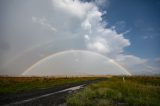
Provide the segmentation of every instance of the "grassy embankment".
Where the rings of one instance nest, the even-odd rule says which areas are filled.
[[[62,85],[71,83],[75,83],[83,81],[97,79],[93,77],[90,78],[86,77],[75,77],[69,78],[65,77],[63,78],[47,77],[0,77],[0,94],[13,93],[21,92],[25,91],[29,91],[31,90],[47,88],[51,87],[55,87],[59,85]]]
[[[160,77],[140,77],[136,76],[138,77],[126,77],[124,82],[122,79],[122,77],[113,77],[105,81],[96,83],[97,84],[93,84],[78,92],[67,97],[67,106],[160,106]]]

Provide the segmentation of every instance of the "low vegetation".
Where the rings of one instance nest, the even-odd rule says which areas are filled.
[[[82,90],[76,93],[72,94],[67,97],[67,106],[160,106],[160,77],[142,77],[136,76],[138,77],[125,77],[125,79],[122,78],[124,77],[114,77],[106,79],[106,81],[104,81],[89,85],[89,86]]]
[[[16,93],[21,92],[33,90],[39,89],[43,89],[51,87],[55,87],[55,86],[67,84],[71,83],[75,83],[83,81],[95,79],[94,77],[74,77],[70,78],[66,77],[61,78],[49,77],[0,77],[0,94]]]

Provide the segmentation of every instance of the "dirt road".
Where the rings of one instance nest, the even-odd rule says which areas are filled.
[[[38,90],[30,92],[19,93],[12,95],[14,94],[2,95],[0,97],[0,105],[7,106],[65,106],[65,99],[68,94],[75,92],[83,88],[89,84],[97,82],[104,80],[104,78],[100,78],[100,79],[84,81],[84,82],[68,84],[67,85],[59,86],[52,88]]]

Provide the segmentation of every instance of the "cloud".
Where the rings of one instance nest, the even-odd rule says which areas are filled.
[[[93,4],[92,3],[88,3],[88,2],[83,3],[79,0],[62,0],[58,1],[56,0],[52,0],[54,8],[53,6],[53,8],[57,10],[58,8],[59,10],[60,11],[64,13],[65,12],[68,14],[79,17],[83,17],[87,12],[87,9],[88,11],[91,7],[92,9]]]
[[[135,74],[151,75],[155,74],[156,73],[157,75],[157,69],[149,64],[147,59],[143,59],[139,57],[133,55],[129,55],[119,54],[121,55],[117,55],[115,59],[117,62],[123,66],[132,73]]]
[[[87,34],[85,35],[84,36],[85,40],[88,40],[86,41],[90,40],[90,38]]]
[[[140,73],[141,70],[143,74],[144,73],[146,68],[147,60],[133,55],[125,55],[124,52],[124,48],[131,45],[130,41],[127,39],[123,37],[124,33],[117,33],[116,29],[104,27],[102,18],[103,12],[99,11],[98,5],[99,6],[105,4],[106,0],[102,0],[101,2],[97,0],[95,2],[95,6],[93,2],[82,2],[78,0],[73,0],[75,1],[69,0],[62,0],[56,1],[58,0],[53,0],[54,14],[56,14],[64,18],[58,19],[54,21],[57,22],[61,25],[58,29],[60,29],[64,31],[69,33],[64,35],[66,36],[75,35],[83,37],[85,41],[86,45],[86,49],[103,54],[114,59],[129,70],[131,70],[133,74],[136,73]],[[65,27],[63,23],[60,23],[64,21],[65,21],[66,25]],[[134,69],[137,65],[140,69]],[[75,31],[74,33],[71,31]],[[59,16],[54,16],[57,17]]]
[[[93,51],[105,54],[117,54],[123,52],[123,48],[129,46],[130,44],[129,40],[124,38],[123,35],[124,34],[119,34],[114,30],[110,28],[105,28],[103,24],[102,18],[103,12],[99,11],[98,7],[92,2],[82,2],[78,0],[73,0],[75,1],[69,0],[62,0],[56,1],[58,0],[52,0],[53,2],[54,14],[54,18],[53,22],[57,29],[61,29],[64,33],[65,36],[82,36],[84,39],[86,43],[86,48]],[[96,4],[99,1],[95,1]],[[61,32],[57,34],[58,36]]]
[[[160,65],[160,57],[159,57],[155,59],[155,62]]]
[[[86,46],[91,50],[96,51],[101,53],[105,53],[110,52],[108,50],[110,49],[107,48],[107,44],[103,44],[106,43],[105,40],[101,40],[103,41],[99,41],[92,43],[90,43]]]
[[[79,0],[34,0],[28,0],[24,2],[20,2],[16,1],[9,11],[14,14],[9,14],[5,20],[8,24],[4,25],[8,28],[3,32],[6,37],[6,42],[11,45],[10,49],[4,53],[4,57],[6,62],[12,60],[12,58],[17,57],[14,61],[7,66],[5,70],[13,70],[11,71],[5,71],[4,73],[20,74],[24,70],[30,66],[34,63],[50,54],[55,53],[61,51],[73,49],[80,49],[93,51],[104,55],[105,56],[112,58],[130,70],[132,68],[138,66],[142,64],[147,64],[147,60],[138,57],[133,55],[125,55],[124,48],[131,45],[130,41],[124,37],[124,33],[117,33],[116,29],[105,27],[104,24],[107,25],[105,20],[102,20],[102,16],[104,13],[99,10],[99,6],[105,4],[106,0],[97,0],[94,2],[83,2]],[[141,67],[135,71],[140,72]],[[40,56],[36,54],[44,54]],[[46,43],[50,41],[52,43]],[[39,44],[41,46],[35,46]],[[134,73],[134,71],[131,72]]]
[[[154,67],[154,68],[156,71],[154,72],[158,72],[156,73],[160,74],[160,57],[158,57],[153,61],[155,62]]]
[[[33,15],[32,20],[34,23],[37,23],[43,26],[48,29],[53,31],[57,31],[57,29],[50,24],[48,23],[46,18],[38,18],[34,16]]]
[[[146,36],[148,35],[144,36],[143,35],[143,39],[153,39],[153,36],[152,35]]]
[[[102,8],[106,8],[107,7],[108,8],[110,4],[110,1],[108,0],[95,0],[95,3],[98,7]]]
[[[117,61],[125,66],[134,66],[138,64],[143,64],[147,62],[147,60],[146,59],[142,59],[136,56],[132,55],[127,55],[121,54],[116,56],[116,61]]]

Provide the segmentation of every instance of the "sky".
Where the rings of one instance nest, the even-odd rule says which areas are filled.
[[[56,75],[58,69],[61,73],[71,74],[122,74],[120,73],[126,74],[139,75],[143,74],[150,75],[160,74],[160,32],[160,1],[158,0],[92,0],[22,0],[4,0],[0,2],[0,75],[25,75],[23,74],[32,75]],[[79,70],[81,65],[83,71]],[[114,71],[118,69],[122,71]],[[93,61],[86,61],[91,60]]]

